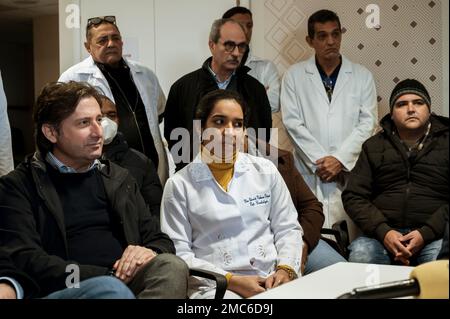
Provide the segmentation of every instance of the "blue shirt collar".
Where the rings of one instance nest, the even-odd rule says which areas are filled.
[[[77,171],[73,168],[64,164],[60,160],[56,158],[52,152],[48,152],[46,156],[46,160],[50,165],[56,169],[61,173],[83,173],[78,171]],[[96,168],[100,166],[101,162],[97,159],[95,159],[93,163],[84,171],[82,172],[87,172]]]
[[[221,82],[216,73],[211,69],[210,65],[208,65],[208,69],[213,76],[215,81],[217,84],[219,89],[226,89],[230,83],[232,78],[235,74],[235,71],[225,80]]]

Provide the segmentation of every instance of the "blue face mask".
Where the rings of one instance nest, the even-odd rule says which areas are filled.
[[[106,145],[110,144],[115,137],[117,133],[118,127],[117,123],[107,117],[103,117],[101,123],[101,124],[103,128],[103,132],[104,144]]]

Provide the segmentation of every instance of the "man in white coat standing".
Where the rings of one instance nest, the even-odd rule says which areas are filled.
[[[59,81],[66,82],[71,80],[87,82],[95,87],[103,94],[115,102],[120,120],[119,130],[124,134],[129,146],[143,153],[152,160],[157,170],[160,179],[163,186],[168,176],[168,162],[166,153],[159,128],[159,119],[162,119],[165,107],[165,97],[155,74],[148,68],[139,63],[123,58],[122,53],[123,44],[121,35],[114,16],[103,16],[88,19],[86,30],[86,38],[85,47],[91,56],[67,70],[61,75]]]
[[[13,158],[12,146],[10,126],[8,118],[7,107],[7,102],[3,87],[2,77],[0,71],[0,176],[5,175],[14,169]]]
[[[345,183],[346,175],[353,167],[361,150],[362,143],[373,134],[377,121],[377,110],[376,89],[372,74],[363,66],[353,63],[340,54],[342,34],[339,18],[334,12],[327,10],[319,10],[308,19],[308,35],[305,40],[315,51],[315,55],[309,59],[291,66],[286,73],[282,81],[281,94],[281,109],[283,122],[294,145],[296,164],[310,188],[323,204],[325,219],[324,227],[330,228],[334,223],[345,219],[350,225],[350,239],[355,236],[355,228],[342,207],[341,192]]]

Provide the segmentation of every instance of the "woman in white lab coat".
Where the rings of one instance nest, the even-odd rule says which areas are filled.
[[[201,120],[202,149],[195,160],[168,180],[164,190],[161,212],[161,226],[163,231],[168,234],[175,243],[177,255],[184,259],[189,266],[217,272],[226,276],[228,283],[228,289],[225,297],[249,297],[294,279],[298,276],[301,262],[303,232],[297,220],[297,214],[288,190],[281,176],[274,165],[270,161],[239,152],[239,148],[242,143],[247,115],[245,104],[235,92],[221,90],[216,90],[204,96],[197,107],[195,118]],[[191,298],[211,298],[214,294],[214,288],[208,280],[191,278],[189,293]]]

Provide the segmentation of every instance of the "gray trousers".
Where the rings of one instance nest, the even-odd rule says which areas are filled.
[[[189,270],[187,264],[180,258],[171,254],[160,254],[155,257],[138,272],[128,286],[138,299],[187,299],[187,294]]]

